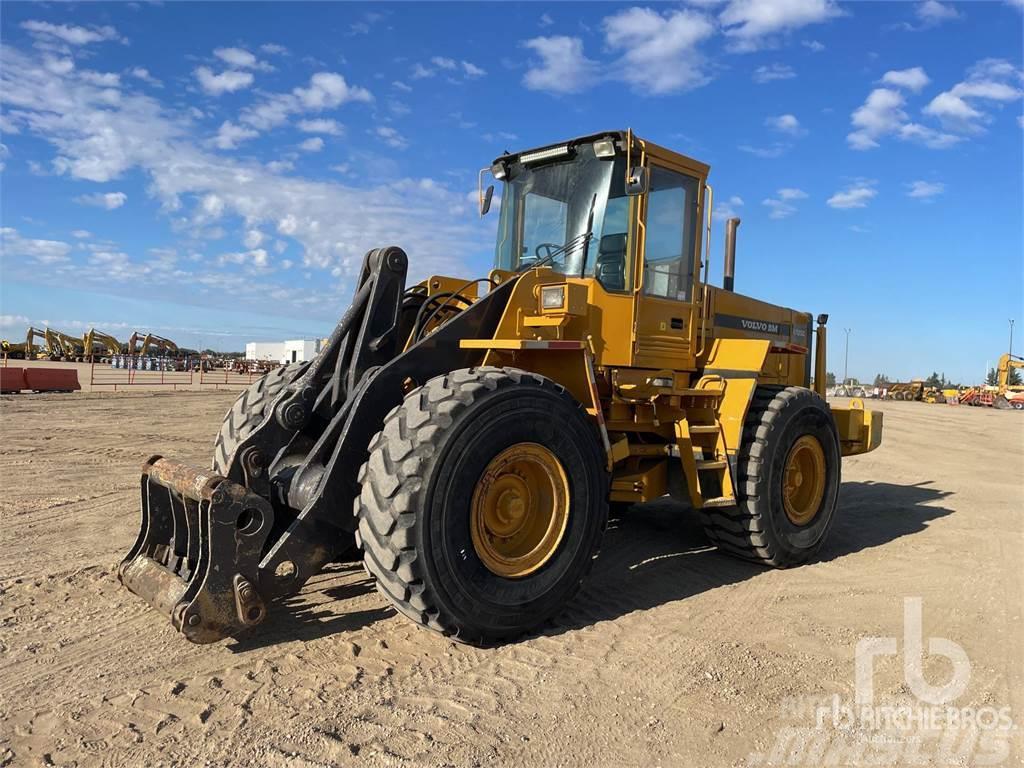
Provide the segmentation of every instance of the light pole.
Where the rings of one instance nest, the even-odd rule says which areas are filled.
[[[1008,353],[1012,356],[1013,331],[1014,325],[1014,319],[1010,317],[1009,322],[1009,348]]]
[[[843,385],[846,385],[848,378],[848,364],[849,342],[849,337],[852,329],[848,328],[844,328],[846,336],[844,363],[844,368]]]

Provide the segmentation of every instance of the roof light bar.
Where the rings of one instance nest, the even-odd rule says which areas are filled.
[[[558,146],[531,152],[523,153],[519,159],[521,163],[528,164],[553,158],[568,155],[570,150],[568,144]]]

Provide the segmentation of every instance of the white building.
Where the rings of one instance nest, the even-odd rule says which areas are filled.
[[[296,362],[304,362],[310,360],[319,352],[321,339],[298,339],[279,342],[247,342],[245,354],[246,360],[253,360],[273,361],[285,364]]]

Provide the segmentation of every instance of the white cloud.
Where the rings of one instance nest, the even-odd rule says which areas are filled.
[[[920,180],[905,185],[907,188],[907,196],[911,198],[924,199],[928,199],[939,195],[943,193],[945,189],[945,185],[940,182],[931,182]]]
[[[801,45],[816,53],[825,50],[826,46],[819,41],[815,40],[805,40],[801,41]]]
[[[625,80],[645,92],[663,94],[698,87],[706,83],[709,79],[702,69],[703,60],[696,49],[697,44],[710,37],[715,31],[714,25],[705,15],[691,10],[671,11],[664,15],[648,8],[633,7],[605,18],[602,22],[607,46],[621,52],[621,59],[611,65],[612,76]]]
[[[466,80],[477,78],[487,75],[486,70],[467,60],[458,61],[452,58],[440,56],[435,56],[430,59],[430,67],[418,62],[414,64],[410,74],[413,79],[422,79],[434,77],[440,71],[449,73],[448,78],[453,82],[459,82],[455,75],[457,71],[461,70]],[[412,89],[400,81],[396,81],[391,84],[400,90],[408,91]]]
[[[223,264],[231,263],[241,265],[250,265],[258,271],[265,270],[269,265],[269,255],[265,249],[258,248],[243,252],[234,252],[222,254],[217,258],[218,263]]]
[[[104,208],[108,210],[113,210],[121,207],[127,202],[127,195],[122,192],[111,192],[109,193],[99,193],[82,195],[75,198],[75,202],[80,204]]]
[[[481,138],[486,142],[491,143],[518,141],[519,138],[517,134],[505,131],[498,131],[494,132],[488,132],[481,134]]]
[[[37,264],[50,265],[68,262],[72,246],[66,242],[42,239],[23,238],[14,228],[6,227],[0,227],[0,249],[6,262],[5,269],[15,259],[26,259]]]
[[[757,84],[764,84],[773,81],[791,79],[796,77],[796,73],[791,66],[779,63],[759,66],[753,73],[752,78]]]
[[[748,52],[772,45],[777,36],[812,24],[821,23],[843,14],[837,5],[829,0],[731,0],[719,16],[725,35],[730,42],[730,49],[739,52]]]
[[[80,71],[79,77],[85,81],[97,86],[107,88],[116,88],[120,87],[120,76],[115,73],[105,73],[87,70]]]
[[[405,92],[411,92],[413,89],[409,86],[403,82],[396,80],[392,82],[392,86],[397,90]]]
[[[250,249],[254,249],[260,246],[263,242],[265,237],[263,233],[256,229],[246,230],[243,242],[246,248]]]
[[[900,139],[916,142],[933,149],[946,149],[962,141],[962,137],[936,130],[930,127],[915,123],[908,123],[899,127],[897,135]]]
[[[314,153],[321,151],[324,147],[324,141],[321,137],[317,136],[305,140],[298,145],[302,151]]]
[[[399,149],[405,149],[408,145],[408,140],[395,129],[389,126],[378,126],[373,132],[389,146]]]
[[[0,314],[0,327],[4,327],[25,326],[30,324],[30,321],[28,317],[22,315],[8,314]]]
[[[885,134],[896,132],[907,119],[907,114],[902,110],[906,100],[897,90],[878,88],[871,91],[864,104],[852,113],[851,121],[856,129],[846,137],[852,148],[861,150],[878,147],[877,139]]]
[[[349,85],[341,74],[327,72],[318,72],[312,76],[308,87],[296,87],[290,92],[269,95],[262,101],[243,110],[240,121],[259,130],[265,130],[284,124],[291,114],[322,111],[336,108],[347,102],[368,102],[373,100],[372,93],[361,87]]]
[[[50,38],[55,38],[70,45],[86,45],[92,43],[118,39],[118,33],[112,26],[92,27],[85,27],[50,23],[36,20],[22,22],[21,27],[37,37]]]
[[[43,54],[6,43],[0,51],[0,87],[9,116],[20,130],[52,147],[54,170],[71,178],[106,182],[137,173],[153,201],[168,215],[175,230],[193,238],[185,247],[189,255],[170,275],[131,255],[123,268],[117,260],[105,265],[57,263],[70,258],[71,244],[20,238],[16,231],[4,232],[4,279],[30,279],[44,284],[65,285],[72,280],[79,289],[136,295],[158,285],[167,301],[208,304],[216,296],[230,295],[236,307],[275,307],[273,311],[334,319],[334,308],[350,294],[366,251],[383,243],[416,243],[410,280],[429,274],[462,273],[464,257],[487,251],[488,234],[478,225],[460,184],[455,191],[440,181],[356,177],[358,185],[271,172],[257,160],[231,158],[203,149],[204,139],[191,117],[172,103],[162,103],[151,92],[125,91],[113,102],[105,89],[80,80],[74,71],[58,76],[42,66]],[[273,285],[245,278],[243,271],[259,265],[260,254],[252,254],[247,265],[217,265],[205,257],[203,241],[241,223],[245,229],[280,229],[298,269],[318,278],[305,285]],[[223,227],[203,228],[204,201],[210,194],[219,199]],[[287,108],[302,112],[308,104],[328,103],[338,97],[329,95],[322,101],[294,96]],[[54,260],[53,269],[38,270],[39,258]],[[113,246],[97,250],[112,258],[121,250]],[[270,301],[270,289],[280,293]]]
[[[253,138],[259,135],[257,131],[233,123],[229,121],[224,121],[220,127],[216,136],[213,141],[214,145],[218,148],[228,150],[236,148],[240,142]]]
[[[746,152],[763,159],[773,159],[782,156],[791,146],[786,143],[776,142],[768,146],[760,147],[747,144],[742,144],[737,147],[740,151]]]
[[[872,181],[856,181],[844,189],[837,192],[826,201],[831,208],[842,209],[863,208],[867,206],[868,202],[878,194]]]
[[[309,88],[295,88],[292,93],[307,110],[319,110],[327,108],[334,108],[348,101],[368,101],[372,98],[367,90],[356,87],[350,87],[341,74],[326,72],[320,72],[312,75]]]
[[[435,71],[426,67],[419,63],[415,63],[411,71],[411,77],[414,79],[419,79],[428,78],[434,76]]]
[[[72,236],[78,239],[87,239],[92,237],[92,233],[87,230],[81,229],[76,229],[71,232]]]
[[[455,70],[458,66],[457,62],[453,59],[439,56],[435,56],[431,58],[431,62],[438,68],[446,70]]]
[[[717,220],[722,221],[739,216],[738,209],[744,205],[742,198],[734,195],[723,201],[716,203],[713,210],[713,218]]]
[[[917,93],[931,81],[921,66],[908,69],[887,71],[883,76],[881,82],[884,84],[907,89]]]
[[[129,74],[133,77],[142,81],[154,87],[160,88],[164,86],[160,80],[152,76],[148,69],[141,67],[134,67],[129,70]]]
[[[777,220],[787,218],[798,211],[797,207],[793,204],[793,201],[807,198],[807,194],[798,188],[780,188],[777,192],[775,197],[763,199],[762,204],[769,209],[769,218]]]
[[[976,63],[968,72],[966,79],[934,97],[924,109],[924,113],[938,118],[946,129],[964,133],[981,133],[992,118],[984,109],[986,102],[1005,103],[1020,99],[1024,94],[1018,85],[1024,78],[1024,73],[1006,60],[1000,59],[985,59]]]
[[[49,56],[45,56],[43,64],[46,69],[54,74],[63,75],[70,73],[75,69],[74,61],[70,58],[56,58]]]
[[[260,46],[260,50],[265,53],[272,55],[288,55],[288,49],[281,45],[273,43],[267,43]]]
[[[773,130],[793,136],[800,136],[807,132],[801,126],[798,119],[793,114],[784,114],[766,118],[765,125]]]
[[[541,60],[532,64],[523,76],[523,84],[527,89],[559,94],[578,93],[594,85],[598,78],[598,64],[584,56],[581,38],[562,36],[550,37],[537,37],[522,43]]]
[[[917,6],[916,11],[916,15],[927,25],[936,25],[945,21],[960,18],[961,15],[952,4],[939,2],[938,0],[926,0]]]
[[[551,26],[554,22],[553,18],[547,13],[543,13],[538,21],[538,25],[543,28],[544,27]]]
[[[216,75],[209,67],[201,66],[196,69],[194,73],[203,91],[209,94],[218,96],[224,93],[231,93],[249,87],[254,81],[254,77],[251,73],[233,70],[228,70]]]
[[[250,52],[240,48],[234,47],[227,48],[218,48],[214,50],[214,55],[232,67],[244,69],[255,68],[259,63],[257,57]]]
[[[223,198],[216,194],[211,193],[203,196],[200,203],[200,206],[203,212],[208,218],[213,219],[219,218],[223,215],[225,208],[225,202]]]
[[[301,120],[297,124],[298,129],[303,132],[310,133],[319,133],[337,136],[342,135],[344,131],[344,127],[334,119],[322,118],[318,119]]]

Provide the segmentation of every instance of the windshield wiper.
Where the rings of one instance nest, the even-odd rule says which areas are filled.
[[[582,259],[580,270],[580,277],[584,276],[586,272],[586,266],[590,243],[593,233],[593,222],[596,203],[596,193],[592,196],[592,200],[588,215],[587,224],[587,229],[585,233],[584,239]]]
[[[593,221],[597,195],[594,193],[588,215],[586,231],[573,238],[560,247],[549,253],[543,258],[532,262],[521,263],[516,270],[517,273],[530,269],[539,268],[549,263],[558,257],[572,252],[582,241],[583,247],[583,258],[579,276],[585,274],[587,254],[593,233]]]

